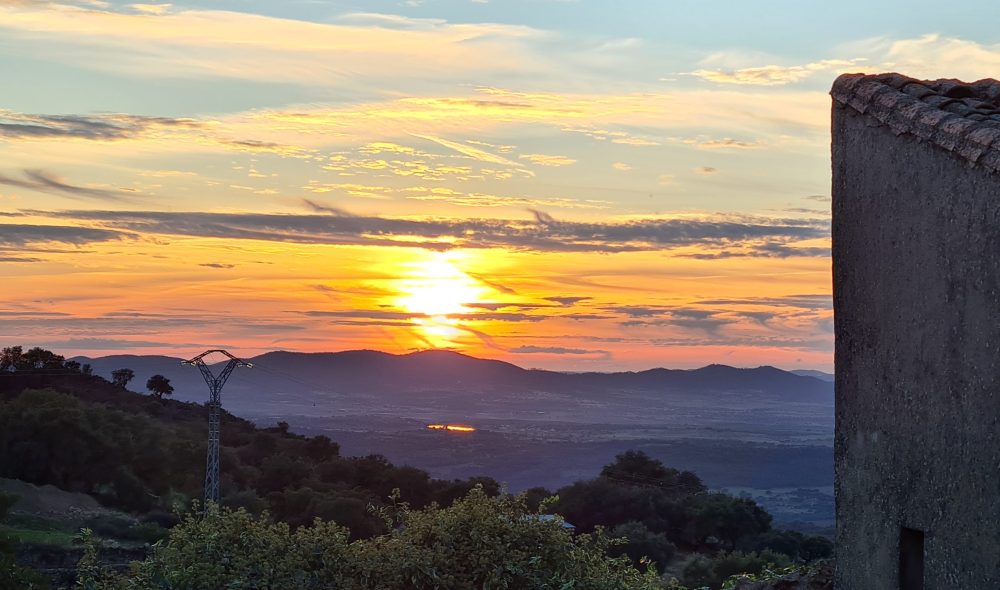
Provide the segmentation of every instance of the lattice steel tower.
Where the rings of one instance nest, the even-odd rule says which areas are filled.
[[[219,481],[220,477],[219,456],[221,393],[223,387],[233,371],[237,367],[243,367],[252,368],[252,364],[236,357],[224,350],[214,349],[205,352],[181,364],[198,366],[210,390],[210,398],[208,404],[209,413],[208,420],[209,425],[204,497],[205,502],[211,501],[218,503],[220,499]],[[219,353],[228,357],[229,361],[218,376],[214,375],[203,359],[212,353]]]

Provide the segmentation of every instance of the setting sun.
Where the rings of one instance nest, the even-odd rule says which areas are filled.
[[[461,270],[455,263],[456,257],[454,253],[434,255],[430,258],[410,265],[406,277],[400,280],[398,288],[402,295],[396,301],[397,305],[409,312],[424,314],[431,317],[444,316],[470,311],[466,304],[478,302],[488,291],[478,281]]]

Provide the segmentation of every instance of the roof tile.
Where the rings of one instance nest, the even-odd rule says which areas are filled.
[[[961,155],[971,161],[976,162],[990,147],[995,145],[1000,147],[1000,129],[984,127],[978,127],[963,137],[956,150]]]
[[[851,108],[882,123],[898,134],[908,134],[946,150],[951,151],[971,162],[996,173],[1000,173],[1000,81],[989,79],[966,83],[953,79],[921,81],[897,73],[872,75],[848,74],[840,76],[834,84],[831,93],[836,103]]]

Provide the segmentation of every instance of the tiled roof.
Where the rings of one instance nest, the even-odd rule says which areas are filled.
[[[907,134],[931,143],[995,173],[1000,173],[1000,81],[988,79],[967,83],[952,79],[921,81],[898,74],[865,75],[861,74],[844,74],[835,81],[831,93],[835,101],[876,119],[897,134]]]

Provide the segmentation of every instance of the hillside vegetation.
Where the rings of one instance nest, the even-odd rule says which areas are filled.
[[[90,526],[98,536],[153,542],[167,534],[153,527],[174,528],[129,580],[101,572],[91,552],[81,574],[95,584],[174,588],[219,587],[271,588],[320,587],[335,579],[348,588],[436,588],[495,587],[540,588],[645,588],[662,574],[679,577],[684,584],[717,588],[732,574],[811,561],[831,554],[829,541],[771,529],[771,516],[751,500],[710,492],[695,474],[669,468],[640,452],[622,453],[593,480],[580,481],[553,492],[538,487],[517,498],[502,493],[499,484],[488,477],[449,481],[431,479],[422,469],[394,466],[381,456],[341,457],[337,443],[323,436],[307,437],[291,433],[286,424],[264,429],[224,412],[222,428],[223,508],[211,507],[205,519],[192,502],[202,494],[207,412],[204,406],[136,394],[89,373],[86,367],[44,351],[32,350],[31,359],[0,368],[0,476],[87,494],[106,506],[130,512],[133,522]],[[254,533],[224,543],[211,530],[236,533],[243,528]],[[207,586],[186,575],[203,570],[217,576]],[[279,583],[256,570],[288,573]],[[307,547],[313,561],[295,561]],[[179,525],[173,509],[190,514]],[[509,553],[507,547],[521,547],[522,553]],[[221,558],[233,567],[215,567]],[[563,527],[563,517],[575,528]]]

